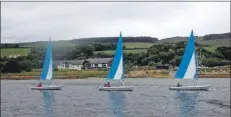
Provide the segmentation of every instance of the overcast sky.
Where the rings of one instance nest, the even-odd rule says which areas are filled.
[[[199,36],[212,33],[221,33],[230,32],[230,3],[226,2],[221,3],[215,2],[171,2],[156,2],[142,3],[138,2],[134,3],[111,3],[91,3],[71,2],[61,3],[54,2],[50,3],[46,2],[38,2],[20,3],[6,2],[1,4],[1,43],[25,42],[42,41],[47,41],[50,35],[53,40],[66,40],[75,38],[90,37],[97,37],[118,36],[120,31],[122,31],[123,36],[147,36],[156,37],[160,39],[163,38],[177,36],[189,36],[191,29],[194,29],[194,34]]]

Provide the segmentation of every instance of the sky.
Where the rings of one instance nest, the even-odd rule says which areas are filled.
[[[68,40],[77,38],[100,37],[118,37],[121,30],[123,36],[147,36],[159,38],[159,39],[177,36],[188,36],[193,28],[194,35],[198,36],[202,36],[206,34],[217,33],[223,33],[230,32],[230,3],[226,2],[100,2],[26,2],[1,2],[1,43],[19,43],[24,42],[47,41],[50,36],[52,40]]]

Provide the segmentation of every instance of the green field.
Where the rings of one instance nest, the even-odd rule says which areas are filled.
[[[125,53],[135,53],[146,52],[148,48],[149,48],[153,45],[162,43],[169,42],[175,43],[183,40],[187,40],[187,38],[177,37],[170,39],[166,39],[160,40],[156,43],[142,43],[138,42],[130,43],[124,43],[123,45],[127,46],[126,47],[126,49],[134,49],[132,50],[124,50]],[[201,38],[197,38],[196,41],[200,44],[207,45],[210,47],[203,47],[209,51],[214,52],[217,47],[220,46],[230,46],[230,39],[225,39],[207,40],[202,40]],[[14,55],[27,56],[30,51],[30,48],[2,48],[1,51],[1,57],[7,56],[8,58],[9,56],[10,55]],[[55,51],[56,48],[60,48],[73,47],[77,45],[70,43],[65,42],[54,42],[53,47]],[[93,53],[99,53],[110,54],[110,55],[114,54],[114,50],[108,50],[104,51],[96,51]],[[22,45],[25,47],[32,47],[32,45]],[[46,48],[46,43],[44,43],[39,45],[45,45]],[[141,49],[142,48],[144,49]]]
[[[99,69],[93,70],[72,70],[66,69],[68,70],[62,70],[54,71],[54,74],[55,78],[57,76],[62,76],[71,77],[69,76],[82,78],[91,77],[106,77],[106,76],[108,72],[107,70],[102,70],[104,69],[100,70]],[[38,76],[38,78],[41,74],[41,69],[34,69],[30,72],[14,73],[5,73],[1,75],[3,76]]]
[[[147,48],[151,47],[154,43],[124,43],[123,45],[127,46],[125,47],[130,49],[137,48]]]
[[[199,41],[200,44],[212,46],[217,46],[215,47],[222,46],[230,46],[230,39],[219,39],[215,40],[208,40],[204,41],[206,40]]]
[[[145,49],[138,49],[136,50],[124,50],[125,53],[138,53],[147,52],[147,50]],[[96,51],[93,53],[100,53],[112,55],[115,53],[115,50],[107,50],[105,51]]]
[[[218,46],[211,46],[207,47],[202,47],[208,51],[212,52],[216,52],[215,51],[217,47]]]
[[[196,42],[200,44],[212,46],[217,46],[215,47],[222,46],[230,46],[230,39],[221,39],[207,40],[203,40],[200,38],[196,38]],[[158,41],[157,43],[167,43],[165,42],[171,43],[175,43],[181,41],[187,41],[188,39],[189,38],[181,37],[173,37],[175,38],[167,39],[163,39]]]
[[[124,50],[125,53],[136,53],[147,52],[147,49],[153,45],[155,43],[140,43],[136,42],[138,43],[124,43],[123,45],[127,46],[126,47],[126,49],[133,49],[131,50]],[[103,51],[96,51],[93,53],[100,53],[104,54],[113,55],[115,52],[115,50],[107,50]],[[143,49],[137,49],[139,48],[145,48]]]
[[[211,52],[215,52],[216,48],[220,46],[230,46],[230,40],[228,39],[224,39],[222,40],[211,40],[203,41],[205,40],[198,42],[201,44],[205,45],[209,45],[209,47],[202,47],[205,48],[207,50]]]
[[[2,48],[1,51],[1,57],[7,56],[8,57],[11,55],[18,55],[23,56],[27,56],[30,51],[30,48]]]

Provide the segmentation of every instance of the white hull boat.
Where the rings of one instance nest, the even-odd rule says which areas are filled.
[[[197,85],[195,86],[187,86],[173,87],[169,87],[170,90],[191,90],[189,91],[197,90],[195,91],[200,90],[208,90],[210,86],[211,85],[200,85],[202,86]]]
[[[135,86],[125,86],[124,83],[124,74],[123,57],[123,52],[122,37],[122,33],[120,33],[120,35],[118,39],[116,51],[114,57],[112,64],[110,68],[110,70],[107,77],[107,80],[118,80],[122,81],[123,85],[117,86],[110,86],[110,83],[109,85],[108,83],[109,87],[105,86],[99,87],[99,91],[133,91],[134,87]]]
[[[134,87],[135,86],[121,86],[117,87],[99,87],[99,91],[133,91]]]
[[[61,90],[62,86],[57,86],[53,85],[55,86],[52,85],[50,86],[37,87],[35,86],[31,87],[32,90]]]
[[[185,49],[184,54],[182,58],[179,66],[175,74],[174,78],[176,79],[183,80],[188,80],[195,81],[197,82],[198,79],[198,68],[197,70],[198,63],[198,59],[196,53],[195,40],[193,34],[193,30],[191,33]],[[208,90],[210,86],[211,85],[199,85],[196,83],[197,85],[191,86],[180,86],[180,84],[177,85],[179,86],[173,87],[169,87],[170,90]]]
[[[34,86],[31,87],[32,90],[61,90],[62,86],[58,86],[54,85],[53,81],[51,80],[53,80],[53,72],[52,57],[52,50],[51,39],[49,39],[48,46],[47,48],[45,57],[43,66],[40,78],[40,84],[42,80],[43,81],[52,81],[52,82],[52,85],[44,86],[40,87]]]

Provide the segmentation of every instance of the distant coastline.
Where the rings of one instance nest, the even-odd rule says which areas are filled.
[[[102,78],[106,78],[108,71],[106,70],[84,70],[80,71],[76,70],[62,70],[58,71],[55,71],[54,74],[54,79],[79,79]],[[125,78],[154,78],[173,79],[175,72],[174,70],[171,74],[168,70],[142,69],[136,69],[134,70],[126,71],[125,75]],[[1,80],[39,80],[40,76],[41,70],[36,69],[31,72],[17,73],[1,74]],[[199,78],[230,78],[231,74],[227,71],[218,72],[212,71],[208,71],[210,72],[199,73]]]
[[[39,76],[1,76],[1,80],[39,80]],[[204,78],[202,79],[211,78],[230,78],[230,74],[220,74],[218,75],[206,75],[206,76],[204,75],[198,78]],[[82,78],[78,78],[71,76],[73,77],[63,76],[58,76],[54,78],[57,79],[66,79],[64,80],[73,79],[86,79],[97,78],[101,79],[100,78],[104,79],[107,77],[90,77]],[[173,78],[161,77],[155,77],[158,78],[167,79],[171,79]],[[139,79],[142,77],[130,77],[127,79],[134,78]],[[143,77],[146,78],[151,78],[149,77]],[[155,79],[154,77],[153,79]]]
[[[103,68],[109,68],[115,53],[118,37],[98,37],[94,38],[89,38],[58,41],[52,41],[52,62],[54,66],[54,77],[57,79],[71,79],[86,78],[99,77],[104,78],[107,76],[108,70]],[[179,65],[185,49],[187,41],[189,37],[181,37],[179,36],[158,40],[158,38],[146,37],[123,37],[123,50],[125,77],[132,78],[166,78],[170,77],[169,74],[173,77],[175,73],[169,73],[170,71],[163,70],[163,66],[172,69],[172,68],[176,69]],[[1,79],[39,79],[43,65],[45,53],[47,45],[47,41],[41,41],[37,42],[0,44],[1,48],[0,67]],[[226,33],[212,34],[201,36],[195,36],[198,69],[199,77],[204,78],[214,77],[215,78],[230,78],[230,39],[230,32]],[[157,69],[162,69],[162,70],[155,70]],[[198,66],[203,66],[202,68]],[[77,70],[70,70],[75,69]]]

